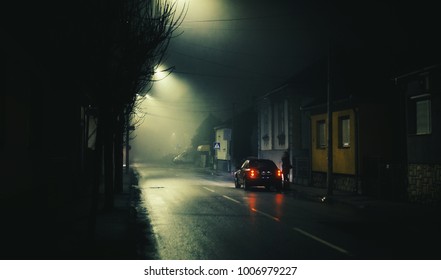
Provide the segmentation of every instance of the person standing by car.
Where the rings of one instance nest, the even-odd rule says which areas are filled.
[[[285,189],[289,187],[290,183],[290,179],[289,177],[290,171],[292,167],[290,160],[289,151],[285,151],[281,159],[282,161],[282,165],[283,183],[282,188]]]

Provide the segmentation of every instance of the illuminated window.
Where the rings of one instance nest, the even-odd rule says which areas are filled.
[[[342,116],[344,117],[339,117],[339,147],[342,148],[346,148],[350,147],[350,117],[348,116]]]
[[[416,101],[416,134],[419,135],[426,134],[430,134],[431,132],[431,103],[430,99],[428,99],[424,100]]]
[[[321,121],[317,121],[317,148],[323,149],[326,148],[326,126],[325,120],[319,120]]]
[[[284,146],[285,144],[286,137],[285,132],[285,105],[284,101],[277,103],[277,109],[276,107],[277,113],[277,126],[278,134],[277,139],[278,137],[279,146]]]

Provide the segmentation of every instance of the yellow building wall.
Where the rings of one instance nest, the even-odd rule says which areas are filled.
[[[228,130],[226,129],[219,129],[217,130],[216,131],[216,142],[219,142],[220,144],[220,149],[216,149],[215,151],[216,155],[216,158],[220,160],[228,160],[230,159],[229,152],[229,141],[225,139],[225,130]]]
[[[356,143],[355,130],[355,115],[352,109],[333,112],[333,126],[332,130],[333,144],[333,173],[355,175],[355,147]],[[327,148],[317,148],[317,122],[323,120],[328,124],[327,119],[327,114],[311,115],[311,119],[312,163],[312,171],[319,172],[327,172]],[[350,146],[343,148],[339,147],[339,118],[345,116],[349,116],[350,122]]]
[[[346,110],[335,112],[333,112],[333,173],[355,175],[355,149],[356,145],[355,128],[355,115],[353,109],[348,109],[350,110]],[[339,147],[339,117],[349,116],[350,120],[350,146],[345,148]]]

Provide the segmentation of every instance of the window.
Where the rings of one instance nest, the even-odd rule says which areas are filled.
[[[269,136],[270,130],[269,102],[265,102],[262,104],[261,111],[261,137],[262,141],[261,146],[262,149],[269,149],[270,147],[270,134]]]
[[[426,135],[432,133],[431,112],[431,103],[430,94],[420,94],[422,95],[413,96],[409,98],[408,105],[408,123],[407,121],[409,135]]]
[[[339,117],[339,147],[342,148],[349,148],[350,146],[350,117],[348,116],[341,116],[343,117]]]
[[[327,144],[326,143],[326,125],[325,120],[319,120],[321,121],[317,121],[317,148],[324,149],[322,148],[326,148]]]
[[[428,99],[424,100],[422,100],[416,101],[416,133],[417,135],[430,134],[431,132],[431,101]]]
[[[269,131],[269,126],[268,128],[269,120],[269,116],[268,107],[264,107],[262,110],[262,133],[263,135],[267,135]]]
[[[279,134],[283,134],[285,129],[285,113],[284,102],[279,102],[277,106],[277,110],[278,118],[277,117],[278,125],[278,132]]]
[[[281,101],[276,104],[275,109],[275,113],[277,117],[277,133],[278,145],[280,146],[284,146],[285,144],[286,137],[285,132],[285,117],[286,119],[285,112],[285,101]]]

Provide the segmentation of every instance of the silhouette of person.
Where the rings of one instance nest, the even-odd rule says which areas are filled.
[[[283,180],[283,184],[282,186],[285,190],[285,188],[289,187],[290,182],[289,173],[290,175],[290,170],[292,167],[290,160],[290,157],[288,149],[287,151],[285,151],[281,159],[282,161],[282,168]]]

